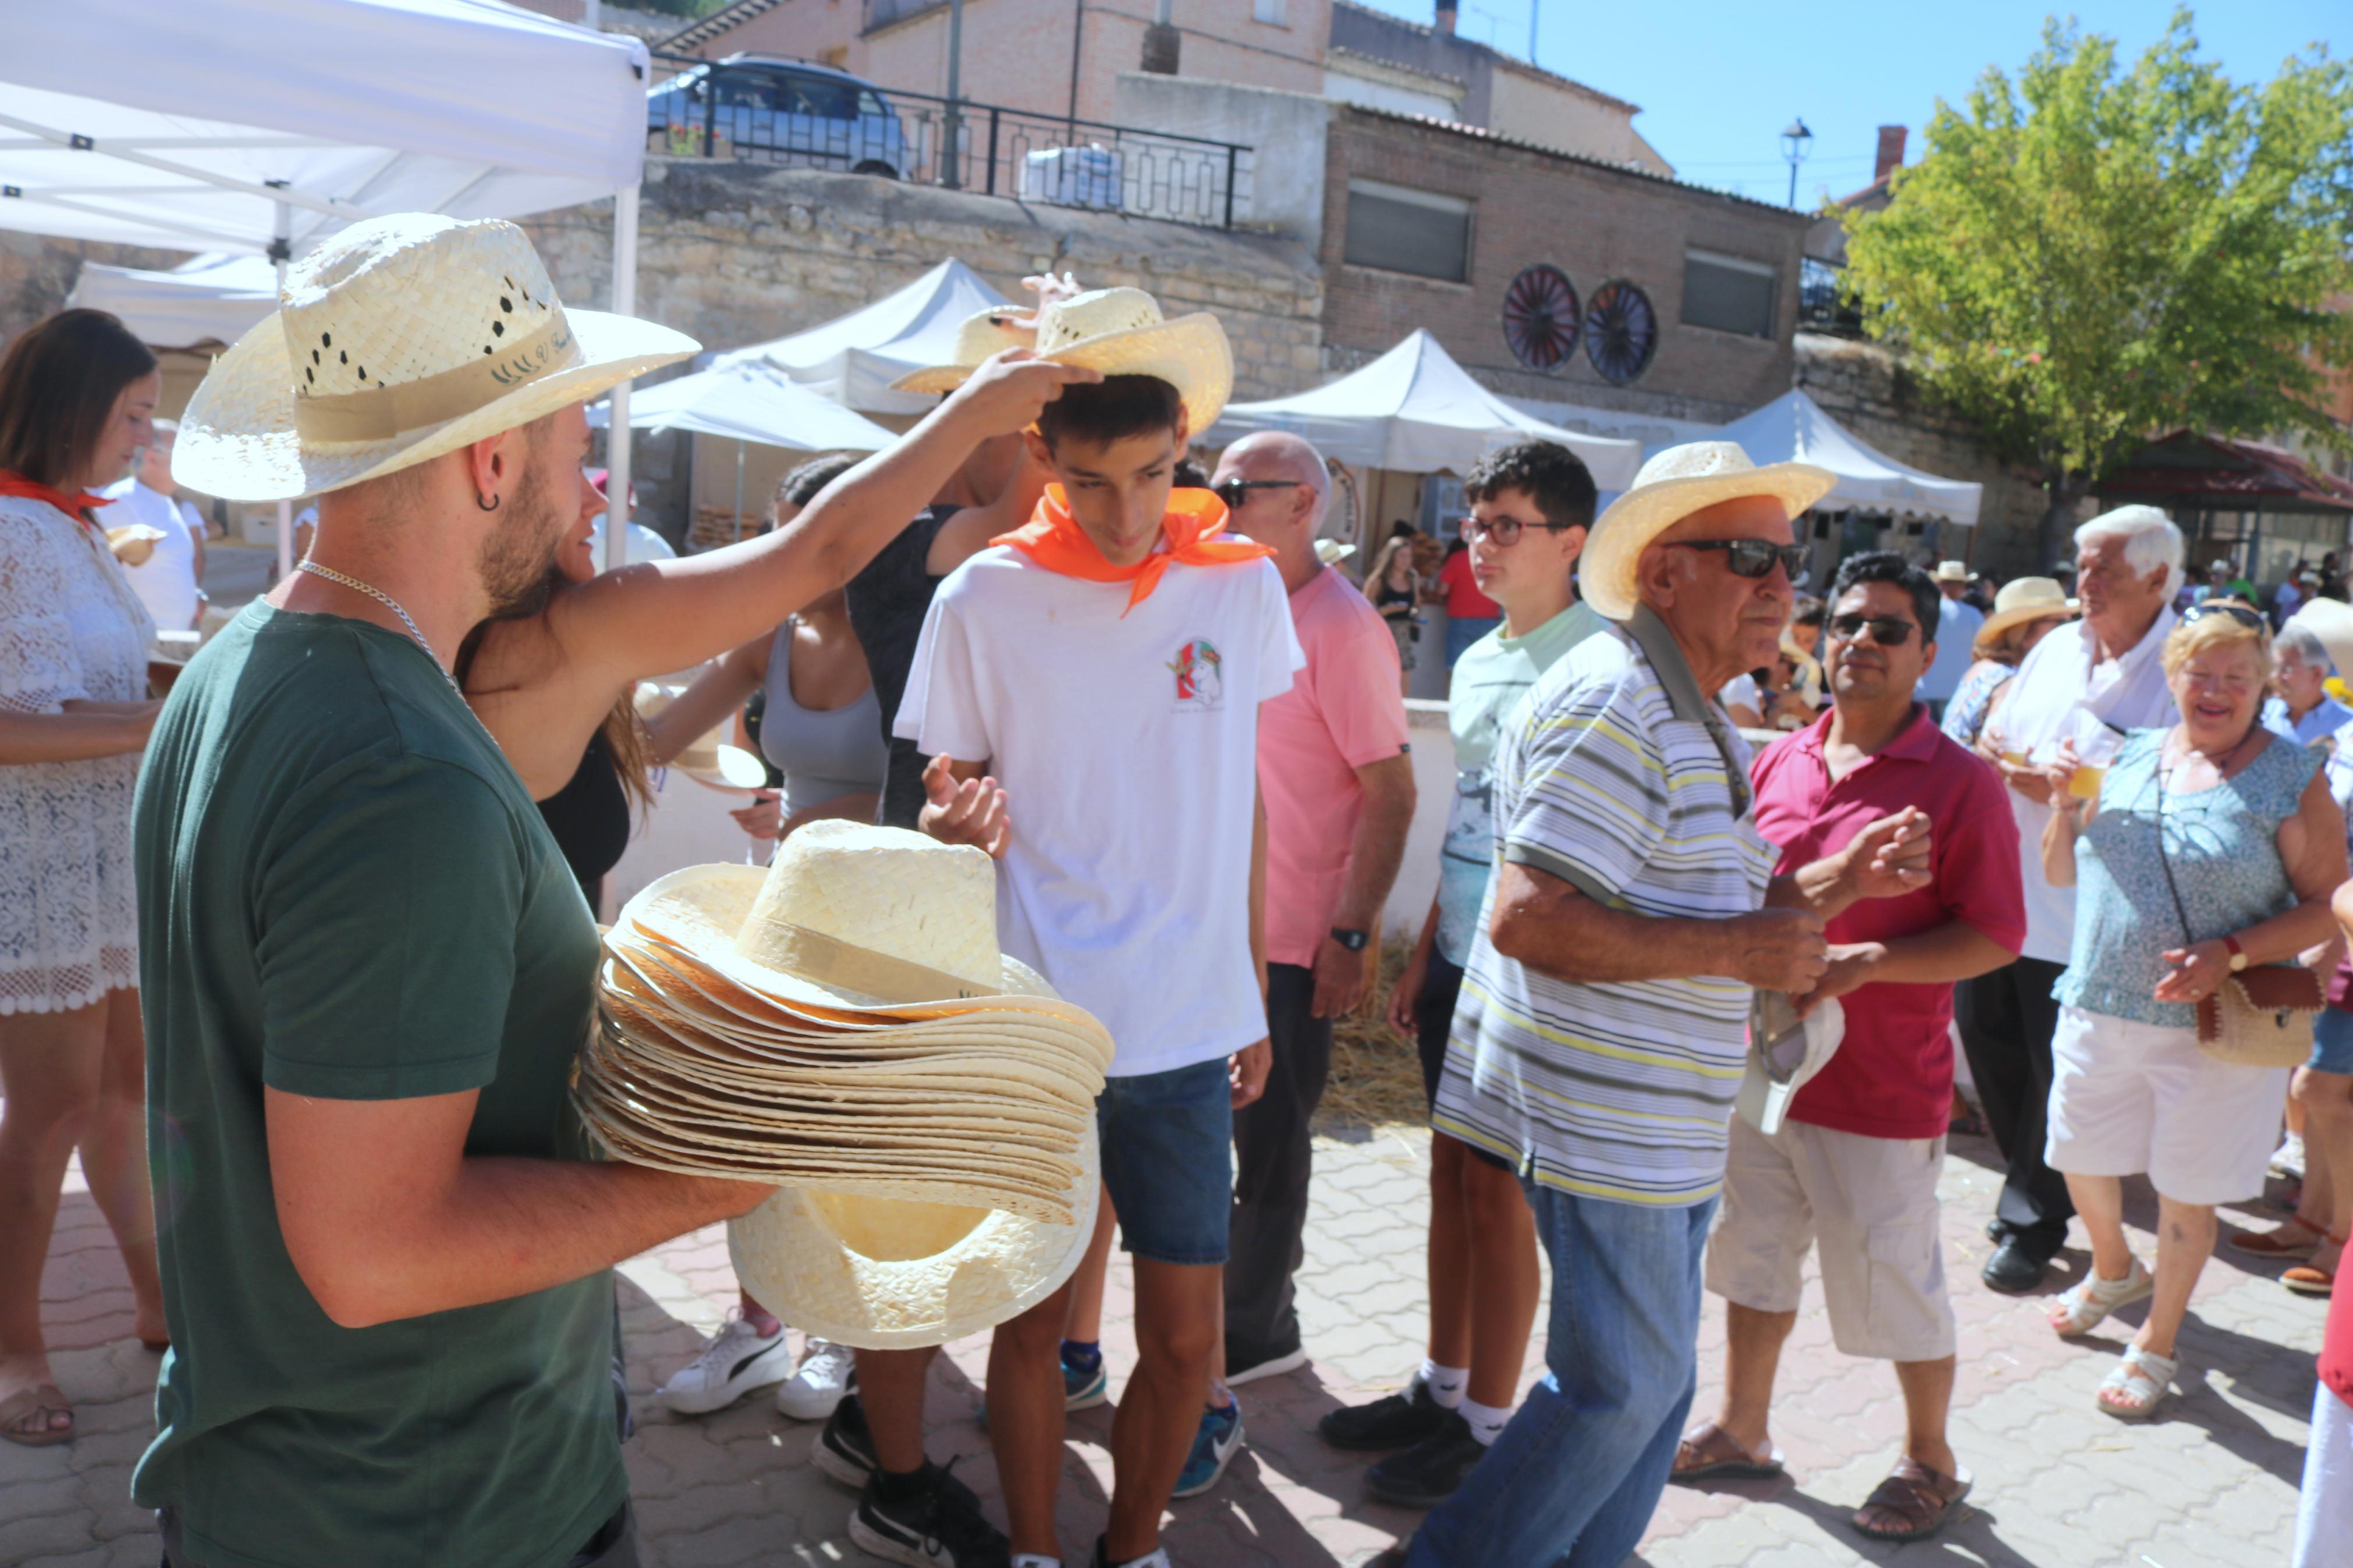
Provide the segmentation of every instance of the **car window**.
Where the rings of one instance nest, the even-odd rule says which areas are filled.
[[[778,79],[791,112],[820,118],[848,120],[857,117],[857,91],[850,84],[835,79],[795,75]]]
[[[746,109],[757,111],[772,111],[781,107],[790,107],[780,103],[776,84],[763,77],[751,73],[727,73],[720,76],[716,82],[717,100],[720,107]]]
[[[858,95],[858,114],[866,117],[885,117],[890,112],[878,95],[871,90],[860,90]]]

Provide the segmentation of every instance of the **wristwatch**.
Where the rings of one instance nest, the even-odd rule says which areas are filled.
[[[2249,964],[2249,958],[2234,935],[2226,935],[2221,939],[2229,953],[2229,968],[2233,973],[2242,972]]]
[[[1362,930],[1335,927],[1329,932],[1331,938],[1351,952],[1363,952],[1367,946],[1370,940],[1369,932]]]

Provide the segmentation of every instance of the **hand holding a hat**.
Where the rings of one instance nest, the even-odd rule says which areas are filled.
[[[1035,424],[1047,404],[1056,399],[1068,384],[1098,383],[1104,378],[1101,370],[1041,359],[1033,349],[1013,347],[988,357],[942,405],[943,412],[954,411],[978,426],[980,438],[1018,432]]]
[[[1722,973],[1757,989],[1801,995],[1811,991],[1827,968],[1829,947],[1823,934],[1824,918],[1810,910],[1771,906],[1719,922],[1726,948]]]
[[[1845,995],[1873,979],[1875,967],[1889,956],[1885,944],[1876,942],[1831,944],[1828,950],[1829,963],[1810,991],[1792,998],[1796,1015],[1803,1019],[1828,1000]]]

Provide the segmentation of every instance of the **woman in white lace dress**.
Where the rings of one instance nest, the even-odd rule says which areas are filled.
[[[146,699],[146,653],[153,626],[84,507],[100,503],[86,493],[121,475],[148,437],[160,383],[154,357],[111,315],[71,310],[23,332],[0,359],[0,1439],[37,1446],[69,1439],[73,1415],[50,1375],[40,1317],[40,1279],[68,1161],[78,1146],[90,1190],[121,1245],[136,1297],[135,1332],[153,1349],[166,1343],[144,1152],[143,1039],[139,1011],[131,810],[140,758],[158,705]]]

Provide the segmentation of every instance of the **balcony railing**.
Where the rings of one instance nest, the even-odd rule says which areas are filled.
[[[662,123],[649,115],[649,153],[677,158],[709,158],[860,173],[1031,202],[1223,228],[1235,226],[1238,196],[1251,178],[1252,150],[1248,146],[914,93],[838,86],[832,95],[799,88],[796,78],[761,79],[749,68],[720,68],[691,88],[652,99],[668,110]],[[710,62],[668,58],[674,70]]]

